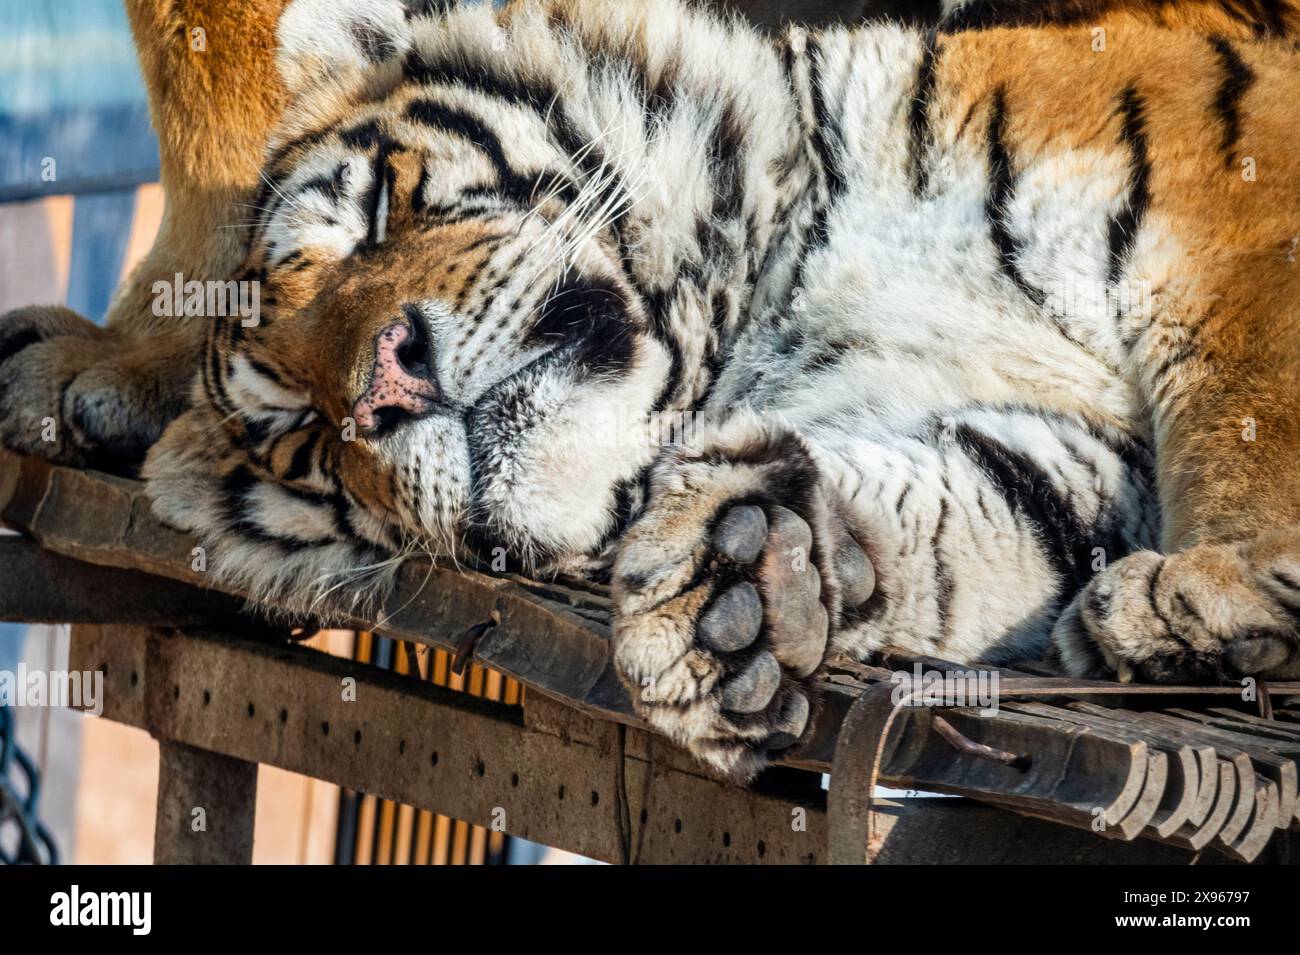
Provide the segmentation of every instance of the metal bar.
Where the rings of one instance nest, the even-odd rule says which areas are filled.
[[[1033,763],[1032,755],[1025,753],[1017,754],[1004,751],[972,741],[959,732],[946,720],[937,715],[932,718],[932,728],[955,749],[982,759],[987,759],[1016,769],[1027,770]]]

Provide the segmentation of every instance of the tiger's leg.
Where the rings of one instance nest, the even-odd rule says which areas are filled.
[[[0,444],[62,462],[83,465],[120,466],[138,459],[184,405],[206,333],[205,319],[155,315],[155,282],[229,279],[243,257],[243,233],[271,125],[278,117],[283,96],[274,61],[275,29],[285,0],[257,0],[233,5],[219,0],[127,0],[126,4],[159,139],[166,208],[153,249],[116,292],[103,329],[61,306],[28,306],[0,316]]]
[[[1075,675],[1117,675],[1159,682],[1199,681],[1261,675],[1282,678],[1300,676],[1300,358],[1300,267],[1274,248],[1239,254],[1235,281],[1220,281],[1214,293],[1200,300],[1214,303],[1195,322],[1196,332],[1177,349],[1167,345],[1157,325],[1146,333],[1142,363],[1157,429],[1163,553],[1143,550],[1111,565],[1079,595],[1056,626],[1054,638],[1062,664]]]

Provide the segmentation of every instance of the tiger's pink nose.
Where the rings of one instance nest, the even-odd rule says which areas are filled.
[[[361,431],[371,435],[388,431],[404,421],[425,414],[435,406],[438,396],[438,389],[434,379],[432,357],[422,317],[415,315],[412,321],[398,321],[384,328],[376,338],[374,368],[369,385],[353,406],[352,417]]]

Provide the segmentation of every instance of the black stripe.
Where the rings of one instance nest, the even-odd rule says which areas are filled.
[[[930,30],[924,34],[922,52],[909,111],[909,165],[914,196],[922,196],[927,189],[929,172],[925,160],[925,152],[930,142],[930,105],[936,81],[938,53],[936,31]]]
[[[1209,42],[1219,59],[1223,72],[1223,76],[1214,101],[1214,108],[1219,117],[1223,130],[1219,149],[1223,154],[1225,167],[1232,168],[1234,164],[1234,151],[1241,135],[1241,100],[1256,78],[1255,74],[1240,56],[1229,41],[1221,37],[1211,37]]]
[[[732,299],[729,294],[722,292],[715,292],[711,299],[711,328],[713,332],[713,339],[706,351],[703,366],[708,379],[702,392],[695,402],[697,407],[704,407],[711,398],[719,379],[726,355],[725,344],[725,333],[732,311]]]
[[[237,467],[221,483],[225,511],[230,531],[269,545],[276,546],[286,551],[299,548],[332,544],[337,542],[345,536],[338,525],[336,508],[327,496],[309,494],[284,485],[273,485],[288,495],[317,506],[327,506],[335,510],[336,537],[314,538],[305,538],[294,535],[283,536],[272,532],[256,520],[249,496],[254,489],[264,483],[246,467]]]
[[[265,226],[273,212],[283,200],[280,180],[287,174],[283,167],[289,158],[300,150],[318,144],[333,132],[335,126],[331,125],[307,133],[288,142],[276,149],[264,165],[261,171],[259,188],[253,202],[255,228],[248,231],[246,250],[251,250],[261,238]]]
[[[650,465],[644,465],[634,477],[617,482],[614,491],[614,520],[612,526],[602,536],[600,544],[593,548],[593,552],[600,552],[611,542],[621,538],[633,521],[642,513],[649,498]]]
[[[379,238],[378,231],[381,212],[386,216],[390,212],[395,182],[395,171],[388,159],[393,148],[384,142],[377,151],[372,168],[372,181],[365,203],[367,226],[367,234],[363,244],[367,248],[373,248],[378,244]],[[388,208],[381,209],[381,201],[386,187]]]
[[[1014,175],[1004,138],[1006,119],[1005,87],[1001,87],[993,94],[987,136],[989,186],[985,204],[985,213],[1001,270],[1040,309],[1045,301],[1045,294],[1026,280],[1019,270],[1017,260],[1021,250],[1019,243],[1011,231],[1008,219],[1010,205],[1014,191]]]
[[[940,499],[940,512],[931,541],[931,547],[934,563],[934,583],[939,639],[939,646],[946,644],[950,629],[951,609],[954,591],[954,583],[946,561],[942,554],[943,536],[949,513],[948,503],[946,499]]]
[[[1151,198],[1149,185],[1151,172],[1145,126],[1145,104],[1130,85],[1122,92],[1119,110],[1122,117],[1120,142],[1129,149],[1130,182],[1128,199],[1123,210],[1111,219],[1108,228],[1109,264],[1107,274],[1109,284],[1114,285],[1119,281],[1135,243]]]
[[[545,83],[524,81],[512,76],[504,76],[492,61],[478,56],[463,49],[458,49],[453,57],[446,59],[435,59],[434,54],[413,52],[408,55],[404,65],[404,76],[415,84],[460,86],[515,105],[525,105],[535,110],[539,117],[545,116],[557,97],[556,89]]]
[[[964,423],[958,426],[955,438],[966,454],[984,473],[1012,512],[1018,514],[1034,528],[1047,553],[1048,561],[1063,580],[1079,587],[1091,576],[1090,559],[1095,536],[1092,529],[1080,519],[1067,497],[1058,492],[1047,473],[1027,455],[1008,448],[993,438]]]
[[[345,163],[339,163],[331,174],[323,174],[312,178],[302,183],[295,196],[310,191],[319,191],[336,206],[344,194],[344,178],[347,167]]]
[[[1200,350],[1195,344],[1184,343],[1168,355],[1152,375],[1152,381],[1158,385],[1175,367],[1193,359],[1199,354]]]
[[[207,395],[212,404],[227,417],[234,414],[237,410],[226,391],[225,385],[229,372],[224,360],[231,348],[232,325],[238,327],[238,322],[211,322],[206,349],[206,360],[204,368],[204,380]],[[221,336],[225,336],[224,343]]]
[[[496,171],[498,184],[495,190],[469,189],[462,193],[464,197],[491,194],[498,195],[521,206],[529,206],[536,199],[552,194],[571,204],[577,198],[578,188],[563,173],[547,170],[531,174],[520,173],[513,169],[507,160],[500,138],[479,118],[463,110],[447,106],[431,99],[420,99],[410,103],[407,108],[407,116],[416,122],[464,138],[485,152]]]
[[[736,113],[734,103],[728,101],[723,104],[718,121],[709,140],[709,154],[710,168],[713,173],[715,197],[712,212],[713,222],[735,219],[742,215],[743,181],[746,153],[746,140],[744,127]]]
[[[516,178],[516,174],[509,164],[499,139],[480,119],[462,110],[447,106],[430,99],[416,99],[409,104],[406,111],[407,117],[421,124],[461,137],[480,149],[485,153],[496,170],[499,180],[503,183]]]
[[[380,64],[397,54],[397,48],[393,38],[372,24],[354,20],[349,29],[351,38],[366,60],[373,64]]]
[[[831,148],[830,137],[832,131],[840,139],[828,112],[823,93],[818,63],[821,47],[815,40],[809,38],[806,48],[806,57],[808,64],[808,80],[813,109],[813,127],[810,133],[810,140],[820,166],[826,193],[825,198],[815,209],[800,253],[796,262],[792,285],[797,288],[802,286],[804,270],[808,256],[826,245],[829,240],[827,225],[830,211],[846,189],[846,180]]]
[[[458,86],[513,105],[531,109],[556,137],[559,147],[572,158],[584,152],[580,165],[585,173],[592,174],[607,171],[610,165],[598,148],[590,148],[587,139],[578,133],[566,117],[562,108],[557,108],[558,90],[546,83],[525,81],[502,75],[493,63],[458,51],[459,55],[453,60],[440,60],[413,53],[408,56],[404,68],[406,77],[417,84]],[[620,179],[609,186],[602,199],[623,187]]]
[[[649,330],[669,353],[670,367],[663,386],[652,407],[652,415],[666,408],[678,389],[683,376],[685,363],[681,344],[674,335],[669,322],[669,304],[675,293],[664,289],[657,289],[641,293],[648,315]]]
[[[1279,37],[1284,37],[1288,35],[1285,13],[1292,9],[1292,0],[1261,0],[1264,8],[1262,17],[1271,33]]]
[[[367,150],[377,145],[381,137],[380,127],[377,120],[371,119],[342,131],[339,135],[341,140],[344,144],[354,148]]]
[[[449,13],[454,4],[454,0],[401,0],[404,8],[404,16],[407,21],[419,17],[433,17]]]
[[[427,201],[424,194],[429,183],[429,171],[427,165],[422,163],[420,173],[411,196],[411,207],[413,212],[421,214],[427,207]]]
[[[828,207],[846,190],[846,181],[843,172],[833,154],[830,141],[832,134],[838,143],[843,144],[837,127],[831,118],[825,100],[817,59],[820,54],[820,45],[811,39],[807,45],[809,68],[809,83],[813,109],[814,126],[811,136],[812,143],[820,162],[825,176],[828,195]]]
[[[1179,630],[1166,615],[1158,603],[1156,594],[1159,588],[1159,584],[1168,565],[1168,561],[1162,561],[1155,571],[1151,576],[1148,587],[1148,600],[1153,614],[1165,627],[1168,634],[1172,636],[1178,634]]]
[[[300,443],[293,453],[289,466],[283,476],[283,480],[302,480],[309,476],[316,446],[321,434],[319,430],[306,436]]]
[[[941,21],[941,27],[947,32],[976,31],[999,27],[1039,26],[1045,24],[1074,24],[1095,18],[1104,12],[1106,0],[1090,4],[1076,0],[969,0]]]
[[[1111,9],[1129,5],[1123,0],[969,0],[941,22],[944,31],[955,32],[1002,27],[1051,24],[1072,25],[1095,22]],[[1285,36],[1287,32],[1284,8],[1290,0],[1220,0],[1217,6],[1222,13],[1252,30],[1256,36]],[[1175,0],[1163,0],[1167,6],[1177,6]]]

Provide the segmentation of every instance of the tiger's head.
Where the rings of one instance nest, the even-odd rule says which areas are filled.
[[[281,17],[279,64],[292,101],[272,141],[253,215],[243,281],[258,282],[261,311],[255,320],[214,317],[192,405],[153,449],[145,470],[159,513],[209,541],[219,574],[266,596],[281,596],[419,550],[435,556],[467,553],[499,569],[588,571],[603,564],[610,544],[644,499],[655,414],[693,405],[717,371],[710,366],[738,325],[776,197],[768,162],[754,163],[747,150],[786,154],[796,147],[792,121],[774,116],[747,72],[743,92],[721,98],[711,59],[728,42],[779,83],[781,71],[770,45],[746,30],[691,14],[676,4],[522,3],[504,13],[470,5],[435,14],[400,3],[295,0]],[[689,45],[716,45],[705,58]]]

